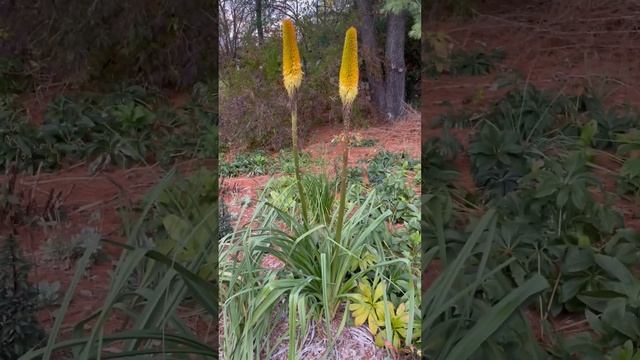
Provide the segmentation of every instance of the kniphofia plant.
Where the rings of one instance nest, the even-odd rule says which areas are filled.
[[[297,44],[295,27],[290,19],[286,19],[282,21],[283,43],[283,49],[282,53],[283,57],[282,64],[284,85],[287,91],[291,110],[292,126],[292,151],[294,163],[296,181],[301,203],[303,221],[308,228],[308,215],[306,198],[301,181],[301,175],[299,165],[298,151],[297,120],[297,110],[296,93],[301,84],[303,75],[299,53]]]
[[[343,145],[343,150],[342,169],[340,177],[340,188],[338,218],[336,228],[336,236],[335,240],[339,243],[341,242],[343,222],[344,222],[346,197],[349,148],[350,115],[353,102],[358,92],[358,82],[359,78],[357,44],[357,33],[356,28],[352,27],[347,30],[345,37],[339,80],[339,91],[343,106],[343,110],[344,132],[342,141]]]

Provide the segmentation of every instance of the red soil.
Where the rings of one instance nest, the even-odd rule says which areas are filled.
[[[377,139],[375,146],[371,147],[350,147],[349,166],[365,166],[360,161],[372,158],[378,152],[383,149],[394,153],[405,152],[413,158],[420,158],[421,123],[419,114],[411,113],[394,123],[379,123],[363,129],[354,129],[352,133],[359,134],[362,139]],[[302,150],[309,153],[312,159],[324,158],[325,167],[318,169],[303,169],[303,171],[320,171],[330,174],[334,174],[342,157],[342,147],[339,142],[332,143],[333,139],[342,133],[340,127],[335,125],[326,125],[311,131],[314,138],[305,140],[306,145]],[[221,179],[220,193],[222,198],[229,207],[230,212],[236,215],[240,212],[242,198],[248,197],[253,205],[271,176],[262,176],[248,177],[241,177]],[[246,210],[241,223],[245,223],[251,217],[251,212]]]

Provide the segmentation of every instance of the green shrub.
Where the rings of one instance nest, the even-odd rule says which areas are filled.
[[[278,166],[278,171],[288,175],[293,175],[295,171],[294,162],[293,163],[292,153],[290,149],[284,150],[284,149],[279,151],[277,158]],[[300,167],[304,169],[309,167],[311,163],[311,155],[306,152],[298,151],[298,159]]]
[[[471,159],[471,169],[478,186],[479,198],[464,196],[450,184],[457,175],[449,163],[459,151],[448,149],[446,135],[423,144],[424,168],[432,182],[424,188],[423,209],[427,211],[423,228],[426,264],[437,258],[443,270],[422,298],[427,310],[422,330],[428,334],[425,351],[428,357],[447,359],[462,356],[472,359],[525,357],[529,358],[580,359],[630,358],[638,341],[638,331],[625,325],[638,322],[638,280],[634,270],[640,250],[640,238],[636,229],[626,228],[622,214],[614,207],[616,196],[607,192],[593,168],[604,170],[593,155],[606,153],[595,149],[610,149],[620,141],[619,154],[626,155],[637,147],[634,134],[621,126],[634,127],[633,112],[603,107],[601,100],[587,92],[574,97],[539,91],[529,85],[508,93],[478,120],[476,133],[467,149]],[[567,312],[583,314],[592,331],[565,338],[565,334],[554,333],[552,321],[545,320]],[[534,342],[530,325],[521,309],[509,306],[507,298],[531,308],[549,338],[559,340],[553,344]],[[637,170],[633,160],[606,154],[623,164],[621,172],[613,175],[622,181],[634,180]],[[456,125],[452,120],[445,128]]]
[[[251,176],[255,176],[268,174],[271,170],[269,155],[263,151],[255,151],[248,153],[238,154],[231,163],[221,162],[220,169],[220,175],[224,177],[235,177],[243,175]]]
[[[388,176],[390,170],[395,168],[412,169],[417,162],[409,157],[406,153],[393,153],[386,150],[381,150],[369,161],[369,165],[367,167],[367,174],[369,182],[374,186],[376,186],[382,183],[384,178]]]

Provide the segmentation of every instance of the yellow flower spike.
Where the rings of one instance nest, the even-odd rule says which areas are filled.
[[[348,105],[352,103],[357,95],[358,91],[359,72],[358,65],[357,32],[355,28],[351,27],[346,32],[339,78],[339,90],[340,96],[344,105]]]
[[[295,27],[290,19],[286,19],[282,21],[283,45],[282,55],[283,57],[282,64],[284,84],[290,98],[296,90],[300,87],[303,75],[296,37]]]
[[[343,106],[344,132],[345,136],[343,140],[344,149],[342,162],[343,164],[342,168],[339,201],[338,216],[336,226],[336,234],[335,238],[339,245],[342,240],[342,230],[346,208],[347,174],[349,147],[349,131],[351,106],[357,94],[359,77],[358,62],[357,33],[355,27],[350,27],[346,32],[339,78],[339,91]]]

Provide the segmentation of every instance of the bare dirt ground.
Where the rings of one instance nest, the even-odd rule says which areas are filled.
[[[480,112],[503,95],[503,91],[494,91],[492,87],[498,76],[514,71],[520,72],[528,82],[541,89],[550,89],[570,94],[577,94],[586,87],[600,89],[606,96],[605,100],[608,105],[627,104],[640,108],[640,64],[637,60],[640,56],[640,2],[629,0],[583,1],[579,0],[563,1],[556,0],[514,1],[485,0],[477,7],[472,19],[441,19],[425,25],[426,31],[443,31],[452,38],[454,48],[472,50],[484,47],[489,50],[499,48],[505,49],[506,57],[494,72],[485,76],[441,76],[437,79],[422,77],[423,106],[421,110],[424,122],[422,135],[424,140],[439,136],[441,129],[431,127],[431,122],[436,116],[451,110],[444,104],[449,103],[453,109],[467,109]],[[615,206],[625,215],[625,226],[640,229],[640,210],[638,204],[632,200],[623,200]],[[457,157],[455,165],[461,174],[458,185],[472,192],[476,190],[471,176],[469,159],[466,155]],[[564,318],[555,320],[555,329],[570,328],[566,333],[585,329],[579,324],[581,319]],[[466,146],[473,129],[451,129],[455,136]],[[429,285],[441,270],[436,263],[423,277],[423,282]],[[540,331],[536,319],[532,318],[532,326],[539,337]],[[611,189],[612,183],[605,181],[605,185]],[[474,100],[479,96],[483,99],[479,102]],[[609,168],[613,164],[602,164]]]

